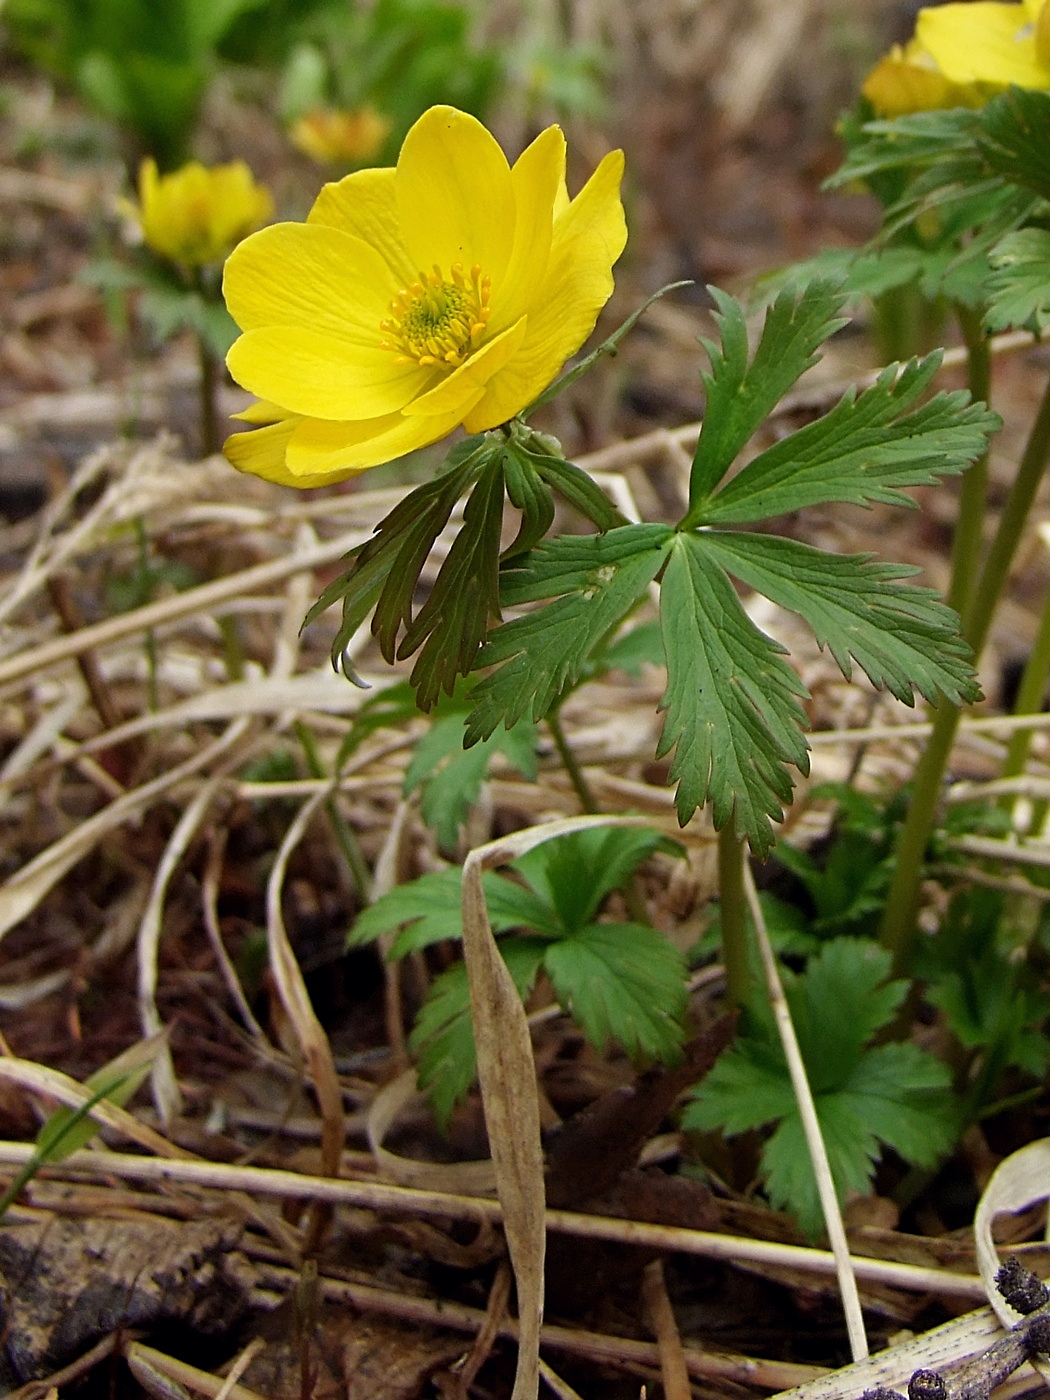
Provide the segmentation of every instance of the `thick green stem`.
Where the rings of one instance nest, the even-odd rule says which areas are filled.
[[[934,824],[941,785],[960,716],[959,708],[943,704],[935,713],[933,734],[916,770],[911,807],[896,844],[894,872],[881,924],[880,939],[893,953],[896,973],[908,972],[919,909],[923,863]],[[987,558],[963,621],[963,635],[979,658],[1050,453],[1050,385],[1049,381]]]
[[[750,994],[751,970],[748,947],[748,937],[744,875],[745,845],[736,835],[734,822],[730,820],[718,833],[718,864],[721,938],[728,1000],[740,1008],[747,1003]]]
[[[962,615],[966,610],[972,596],[986,507],[988,476],[988,454],[984,453],[963,475],[959,499],[958,517],[953,541],[950,582],[947,597],[948,603]],[[980,314],[962,305],[956,307],[956,313],[967,346],[968,386],[973,399],[987,402],[990,396],[991,376],[991,358],[988,340],[984,334]]]

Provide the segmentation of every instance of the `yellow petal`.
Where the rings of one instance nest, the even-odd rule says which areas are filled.
[[[521,347],[527,331],[527,318],[522,316],[517,323],[498,336],[486,342],[471,358],[435,387],[405,406],[404,411],[406,415],[455,413],[457,423],[477,404],[490,380],[502,370]]]
[[[408,286],[418,275],[419,269],[414,265],[402,240],[398,223],[395,193],[395,172],[393,167],[358,171],[337,182],[331,182],[323,187],[307,217],[307,222],[328,225],[355,236],[379,251],[400,286]]]
[[[286,453],[289,441],[299,420],[291,418],[252,431],[233,434],[224,442],[223,451],[229,462],[238,470],[281,485],[303,488],[322,486],[343,478],[329,472],[293,474],[286,465]]]
[[[400,414],[392,414],[357,423],[336,423],[315,419],[303,419],[295,429],[287,453],[287,470],[295,477],[294,484],[315,483],[323,473],[329,480],[337,481],[374,466],[390,461],[438,441],[459,425],[459,414],[431,415],[410,418]]]
[[[230,312],[243,331],[275,326],[302,326],[378,349],[382,335],[379,323],[389,315],[389,302],[398,288],[397,280],[381,255],[362,240],[324,225],[281,223],[270,226],[242,241],[226,261],[222,289]]]
[[[1050,68],[1039,62],[1033,29],[1025,5],[996,3],[992,0],[974,0],[974,3],[953,3],[920,10],[916,26],[916,38],[933,58],[941,72],[957,83],[979,82],[1035,88],[1050,88]]]
[[[612,267],[626,244],[627,231],[619,191],[623,170],[623,152],[615,151],[606,155],[582,190],[555,224],[547,271],[531,302],[526,334],[520,350],[500,373],[494,376],[480,402],[463,420],[469,432],[482,431],[506,421],[533,400],[553,379],[563,364],[585,342],[613,289]]]
[[[280,421],[286,416],[278,406],[265,400],[256,400],[244,409],[236,413],[229,415],[233,419],[255,425],[270,424]]]
[[[233,378],[256,397],[273,401],[288,412],[337,420],[357,420],[397,411],[429,386],[435,372],[413,364],[398,364],[391,352],[365,351],[359,344],[298,326],[273,326],[246,332],[237,339],[227,356],[227,365]]]
[[[511,171],[514,194],[514,242],[505,277],[493,285],[492,300],[493,313],[489,331],[495,335],[525,314],[546,270],[553,229],[555,204],[565,178],[565,139],[560,127],[552,126],[541,133],[519,157]]]
[[[406,135],[397,164],[395,187],[399,222],[403,240],[416,267],[427,274],[436,263],[446,276],[454,261],[468,268],[477,263],[496,284],[506,271],[513,245],[513,220],[507,217],[513,206],[513,190],[509,165],[496,140],[477,119],[450,107],[436,105],[423,114]]]

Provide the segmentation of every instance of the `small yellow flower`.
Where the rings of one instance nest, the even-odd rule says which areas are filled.
[[[141,227],[146,244],[161,256],[190,267],[222,261],[239,241],[273,216],[273,201],[268,189],[255,183],[248,166],[240,161],[210,168],[193,161],[168,175],[160,176],[154,159],[146,158],[139,171],[139,204],[128,206]]]
[[[538,396],[589,335],[613,288],[612,268],[627,240],[619,189],[624,161],[620,151],[607,154],[579,194],[570,202],[565,185],[565,140],[557,125],[542,131],[511,168],[495,139],[475,118],[441,105],[426,111],[405,137],[396,168],[366,169],[324,187],[305,224],[276,224],[243,241],[226,263],[223,292],[242,333],[227,356],[232,376],[263,401],[241,416],[260,427],[228,438],[224,451],[234,467],[298,487],[334,482],[437,441],[461,424],[476,433],[506,422]]]
[[[390,133],[391,121],[369,105],[353,111],[324,108],[313,109],[300,117],[289,130],[289,139],[301,151],[319,163],[334,163],[355,164],[367,162],[377,155]]]
[[[1012,84],[1031,89],[1050,89],[1050,0],[1026,0],[1022,3],[995,3],[991,0],[977,0],[973,3],[951,3],[919,11],[915,37],[932,58],[940,72],[953,83],[986,83],[996,91]]]
[[[932,56],[914,38],[904,48],[896,44],[870,72],[862,86],[862,91],[881,118],[893,118],[918,112],[962,107],[980,107],[989,94],[978,85],[952,81],[939,70]]]

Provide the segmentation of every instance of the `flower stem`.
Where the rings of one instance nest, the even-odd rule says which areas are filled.
[[[219,383],[218,360],[203,338],[198,336],[200,440],[202,456],[209,456],[219,451],[221,445],[218,424],[217,398]]]
[[[880,941],[893,952],[895,971],[899,974],[908,970],[916,930],[924,856],[934,825],[941,786],[961,712],[958,707],[944,704],[936,709],[932,735],[915,772],[913,793],[908,816],[899,833],[895,849],[895,867],[880,927]],[[1048,382],[1012,488],[987,557],[963,620],[962,632],[978,660],[1050,453],[1050,386]]]
[[[732,819],[718,832],[718,865],[721,937],[727,997],[735,1006],[744,1006],[749,998],[751,979],[744,879],[745,846],[736,834],[735,823]]]
[[[971,600],[976,573],[974,563],[979,554],[986,504],[988,477],[988,455],[986,451],[963,475],[959,499],[959,512],[953,541],[950,582],[947,597],[948,603],[962,615]],[[957,305],[956,314],[967,346],[968,386],[973,399],[987,402],[990,396],[991,376],[991,357],[988,341],[984,334],[979,313],[966,306]]]

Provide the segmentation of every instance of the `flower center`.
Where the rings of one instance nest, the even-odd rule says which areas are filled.
[[[489,320],[490,278],[482,276],[480,265],[474,265],[467,274],[460,262],[451,265],[451,280],[446,280],[437,264],[430,274],[420,274],[419,280],[400,290],[390,304],[391,316],[379,323],[385,338],[380,343],[381,348],[394,352],[398,363],[415,363],[422,367],[437,365],[460,366],[476,348]]]

